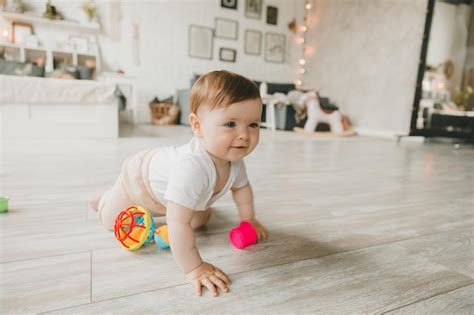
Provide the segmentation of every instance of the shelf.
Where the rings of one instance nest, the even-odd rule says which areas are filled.
[[[64,20],[52,20],[38,16],[30,14],[24,13],[23,14],[4,11],[0,12],[0,16],[7,20],[12,21],[16,21],[28,23],[39,23],[53,26],[63,28],[69,28],[81,30],[86,31],[92,31],[94,32],[100,30],[100,23],[94,23],[82,24],[77,22]]]

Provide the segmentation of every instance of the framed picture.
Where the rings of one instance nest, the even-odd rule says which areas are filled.
[[[234,20],[227,19],[221,18],[216,18],[215,21],[215,34],[216,38],[232,39],[235,40],[238,38],[238,22]]]
[[[33,28],[31,24],[24,23],[20,22],[12,22],[12,29],[13,43],[18,44],[25,44],[28,36],[33,34]]]
[[[71,35],[73,36],[69,36],[69,41],[74,50],[81,53],[87,53],[90,51],[89,48],[89,40],[87,37],[76,35]]]
[[[212,28],[194,25],[190,25],[189,30],[189,56],[191,57],[205,59],[212,59],[214,30]]]
[[[221,61],[230,62],[235,62],[236,60],[236,51],[235,49],[225,48],[220,48],[219,54],[219,58]]]
[[[273,25],[277,25],[278,12],[278,8],[276,7],[271,6],[267,6],[267,16],[266,20],[267,24]]]
[[[237,0],[221,0],[221,7],[225,8],[232,9],[236,10],[237,8]]]
[[[250,18],[259,19],[260,19],[261,15],[262,7],[262,1],[264,0],[246,0],[245,5],[245,16]]]
[[[285,61],[286,37],[284,34],[272,33],[269,32],[265,34],[265,60],[270,62],[281,63]]]
[[[39,40],[37,36],[35,35],[27,35],[25,39],[25,43],[26,47],[35,48],[37,48],[39,45]]]
[[[260,31],[254,30],[246,30],[245,32],[244,53],[250,55],[254,55],[259,56],[261,53],[261,42],[262,34]]]

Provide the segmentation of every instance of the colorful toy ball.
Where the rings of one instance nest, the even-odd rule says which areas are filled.
[[[154,238],[156,245],[162,249],[165,249],[170,248],[169,242],[168,231],[168,226],[166,225],[164,225],[155,230],[154,237]]]
[[[149,243],[152,238],[153,240],[154,223],[152,218],[147,209],[137,206],[132,206],[120,212],[116,219],[114,227],[114,233],[117,240],[121,243],[122,247],[128,250],[134,250],[138,249],[143,245]]]
[[[239,226],[232,229],[229,233],[229,239],[232,245],[238,249],[242,249],[250,245],[256,244],[258,239],[257,233],[251,223],[246,221],[242,221]]]

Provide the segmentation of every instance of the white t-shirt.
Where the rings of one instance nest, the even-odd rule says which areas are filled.
[[[199,142],[197,138],[193,137],[189,143],[184,145],[159,148],[150,161],[149,168],[149,182],[152,192],[157,200],[166,206],[168,200],[193,210],[203,211],[209,208],[215,201],[221,197],[232,188],[241,188],[248,184],[248,180],[244,162],[242,161],[231,162],[231,168],[228,180],[223,189],[213,197],[214,190],[217,180],[217,173],[211,158],[207,152]]]

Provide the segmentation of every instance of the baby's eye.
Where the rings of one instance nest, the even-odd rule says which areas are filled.
[[[230,122],[227,122],[223,125],[226,127],[230,128],[234,128],[236,127],[236,123],[232,121],[228,121]]]
[[[251,128],[256,129],[259,127],[259,123],[251,123],[250,126]]]

